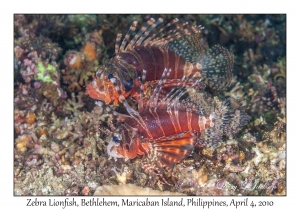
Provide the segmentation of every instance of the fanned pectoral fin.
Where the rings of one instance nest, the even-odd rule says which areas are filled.
[[[196,135],[191,132],[187,132],[189,133],[179,134],[170,137],[162,138],[155,140],[153,147],[154,147],[153,155],[155,155],[158,161],[157,166],[160,167],[164,167],[169,171],[173,169],[175,163],[179,163],[183,161],[187,156],[191,154],[194,148],[194,146],[196,142]]]

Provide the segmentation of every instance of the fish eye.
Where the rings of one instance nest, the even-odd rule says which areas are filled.
[[[115,77],[111,74],[109,74],[108,77],[109,80]]]
[[[115,136],[113,136],[113,141],[117,143],[119,142],[119,138]]]

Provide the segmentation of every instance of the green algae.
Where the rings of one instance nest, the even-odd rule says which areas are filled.
[[[50,72],[54,72],[56,71],[56,67],[52,66],[54,65],[48,64],[46,68],[45,67],[42,62],[38,62],[37,66],[38,72],[36,76],[35,80],[40,80],[44,82],[53,82],[53,81],[49,73]]]

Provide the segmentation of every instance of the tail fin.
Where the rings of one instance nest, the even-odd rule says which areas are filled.
[[[232,53],[226,49],[220,46],[213,46],[208,52],[200,62],[203,68],[202,73],[206,85],[214,90],[222,90],[226,88],[230,85],[232,77],[232,71],[234,58]]]
[[[200,143],[210,146],[216,147],[224,138],[227,139],[233,138],[235,134],[241,130],[250,120],[250,116],[246,114],[246,112],[242,110],[237,106],[238,102],[236,102],[233,98],[229,98],[223,102],[219,101],[217,97],[215,97],[213,102],[214,104],[214,110],[213,114],[215,119],[215,126],[204,130],[201,134],[200,139]]]
[[[196,63],[200,62],[202,69],[202,73],[205,84],[213,90],[222,90],[226,88],[230,85],[232,77],[232,72],[234,57],[232,53],[227,49],[217,45],[213,47],[204,55],[203,51],[204,51],[199,40],[199,32],[194,34],[184,35],[175,39],[168,43],[168,49],[173,51],[180,56],[186,61],[192,63]]]
[[[250,116],[244,111],[239,109],[240,108],[235,105],[239,103],[234,99],[232,98],[228,98],[228,99],[224,101],[224,105],[226,106],[228,110],[224,117],[223,128],[224,133],[227,137],[231,138],[238,132],[246,125],[247,125],[250,120]]]

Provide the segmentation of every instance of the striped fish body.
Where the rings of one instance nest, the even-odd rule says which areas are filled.
[[[157,110],[145,110],[139,113],[139,119],[132,117],[126,118],[122,125],[114,134],[114,140],[111,141],[107,148],[108,152],[112,157],[132,159],[141,156],[145,157],[155,163],[154,165],[156,170],[162,173],[162,169],[172,170],[175,164],[183,161],[186,157],[192,153],[195,143],[203,130],[214,126],[214,120],[212,116],[202,116],[198,113],[194,111],[189,112],[185,109],[177,107],[180,109],[178,110],[167,110],[165,107]]]
[[[121,45],[120,42],[121,36],[118,34],[116,46],[116,56],[112,58],[105,68],[98,71],[93,82],[87,86],[87,93],[94,99],[103,101],[107,104],[111,102],[117,105],[119,95],[117,90],[114,89],[115,86],[109,81],[112,76],[116,79],[121,92],[124,97],[132,96],[138,100],[141,90],[141,85],[146,90],[148,85],[158,82],[165,68],[173,70],[168,78],[168,82],[164,83],[166,87],[173,87],[178,85],[178,81],[184,76],[196,75],[198,78],[201,77],[204,83],[213,89],[219,90],[227,87],[230,83],[232,75],[233,57],[232,53],[220,46],[214,46],[205,54],[199,41],[200,31],[201,27],[187,24],[177,24],[177,19],[163,27],[157,34],[152,31],[163,19],[156,21],[151,18],[143,28],[130,40],[130,35],[135,30],[136,22],[134,22]],[[146,75],[142,75],[144,70],[146,70]]]
[[[155,110],[153,109],[141,111],[140,115],[141,119],[143,120],[143,124],[139,124],[134,118],[130,118],[126,119],[124,123],[131,127],[136,128],[138,133],[145,138],[153,140],[175,135],[191,131],[196,134],[200,134],[204,129],[209,128],[214,126],[214,119],[212,115],[206,116],[201,116],[198,112],[192,111],[188,111],[182,108],[176,111],[172,110],[161,109]]]
[[[130,50],[118,54],[114,62],[118,63],[117,59],[119,59],[126,63],[131,65],[135,72],[134,74],[137,78],[141,78],[143,70],[147,69],[145,80],[146,82],[151,81],[156,81],[160,80],[162,73],[165,68],[173,70],[169,76],[169,80],[177,79],[181,79],[184,75],[188,76],[197,72],[201,73],[201,67],[200,63],[193,64],[185,60],[180,56],[176,53],[170,50],[164,49],[159,49],[159,47],[149,46],[138,46]],[[122,71],[122,66],[120,65],[116,67]]]

